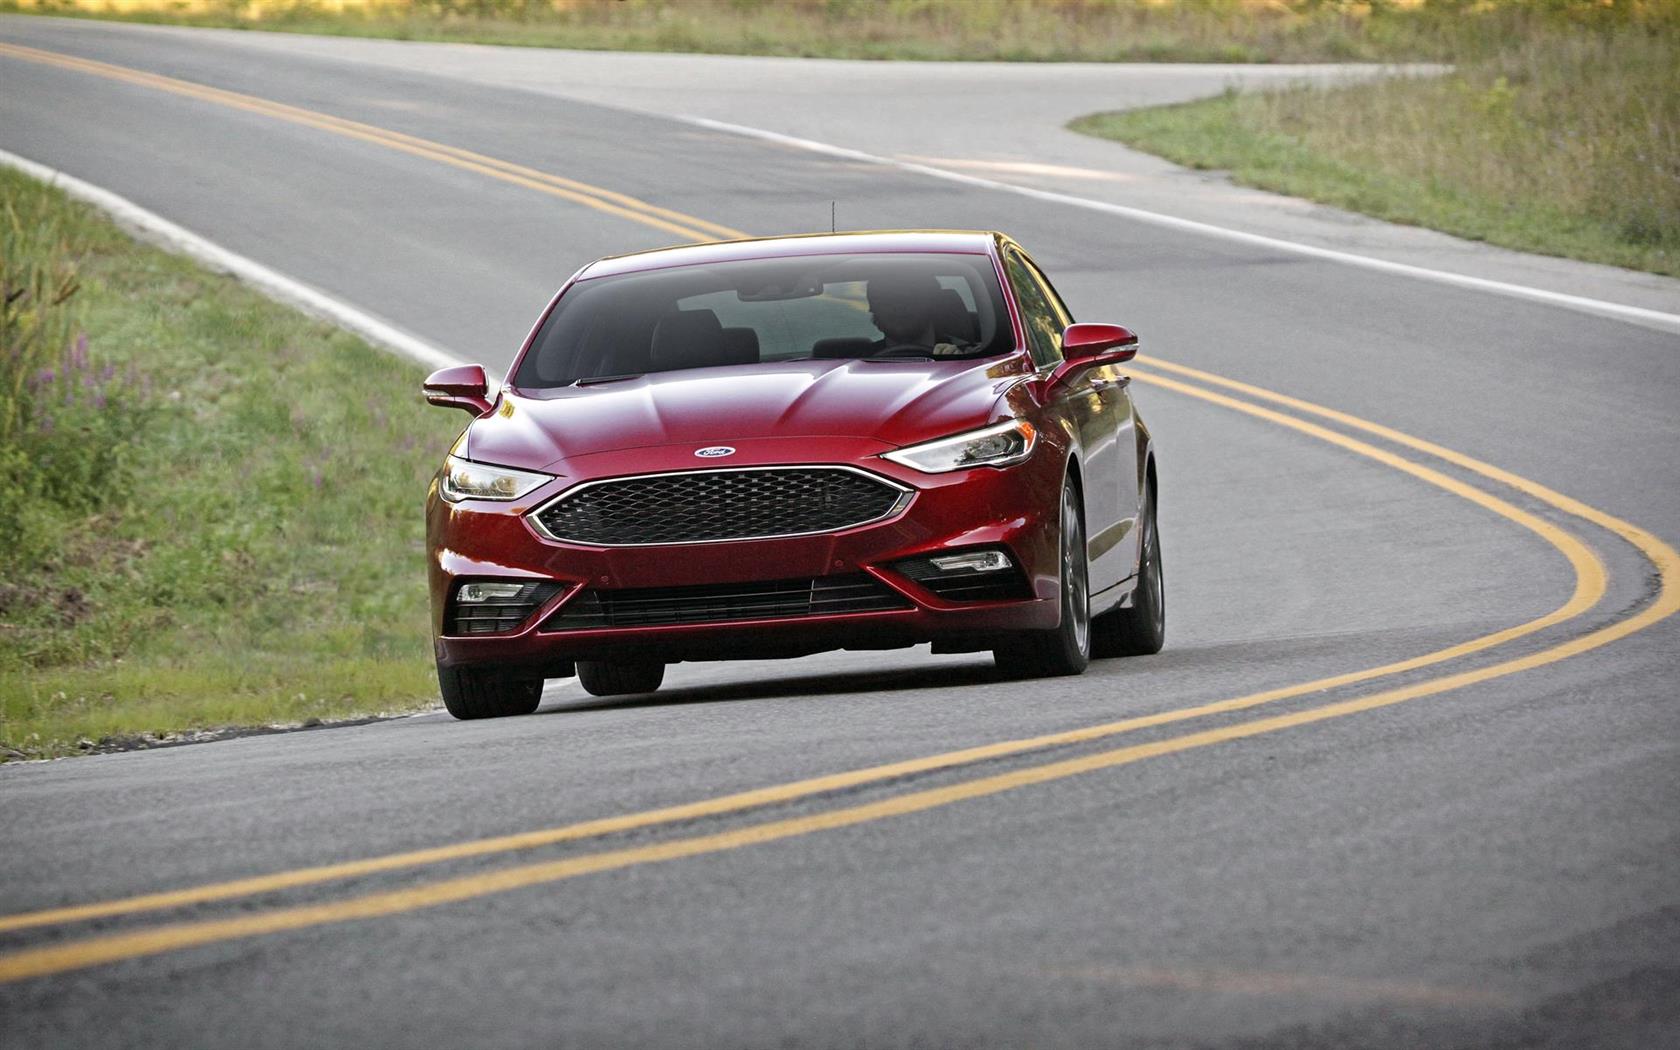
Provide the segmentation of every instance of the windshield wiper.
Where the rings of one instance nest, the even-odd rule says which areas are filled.
[[[646,373],[632,373],[625,374],[589,377],[577,379],[572,385],[577,386],[585,386],[640,378]]]

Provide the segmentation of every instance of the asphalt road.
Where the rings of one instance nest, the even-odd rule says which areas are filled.
[[[1659,562],[1680,537],[1680,339],[1670,332],[1188,233],[521,88],[238,39],[6,17],[0,39],[258,97],[474,151],[754,234],[826,229],[830,199],[847,200],[846,226],[1003,228],[1036,253],[1082,319],[1122,321],[1144,334],[1138,400],[1159,441],[1171,618],[1167,651],[1043,684],[1000,682],[985,659],[909,652],[677,667],[653,698],[606,704],[561,685],[533,717],[469,725],[436,716],[0,770],[0,1037],[14,1046],[707,1046],[1568,1047],[1680,1045],[1680,725],[1677,618],[1658,619],[1680,581]],[[504,365],[547,294],[587,259],[679,239],[646,221],[334,128],[0,52],[0,147],[91,181],[463,356]],[[29,913],[607,819],[615,824],[373,868],[257,884],[217,898],[23,922]],[[1108,725],[1109,730],[653,817],[647,811],[984,745]],[[1435,652],[1548,616],[1549,622],[1452,657],[1322,687],[1289,688]],[[1224,385],[1186,366],[1347,413],[1335,420]],[[847,66],[812,66],[843,108]],[[1468,456],[1580,502],[1485,476]],[[1272,700],[1203,709],[1272,689]]]

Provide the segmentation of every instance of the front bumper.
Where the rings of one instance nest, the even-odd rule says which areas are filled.
[[[433,489],[427,505],[430,580],[436,657],[441,665],[478,665],[559,675],[575,659],[674,661],[795,656],[836,649],[883,649],[933,642],[951,650],[986,648],[998,636],[1019,630],[1053,628],[1060,622],[1057,514],[1063,466],[1048,446],[1020,465],[928,476],[877,457],[883,446],[862,440],[833,439],[814,451],[809,443],[767,442],[760,448],[742,447],[739,466],[844,465],[872,472],[916,491],[908,506],[887,520],[834,532],[796,537],[639,547],[595,547],[543,538],[523,516],[570,487],[601,478],[695,468],[691,445],[600,454],[575,472],[512,504],[482,501],[444,502]],[[904,609],[653,626],[550,630],[545,621],[586,590],[604,591],[844,576],[865,573],[904,599]],[[1026,597],[1004,601],[948,601],[894,569],[893,563],[920,555],[978,547],[1005,548],[1024,576]],[[445,609],[458,581],[552,579],[563,587],[513,631],[469,636],[445,633]]]

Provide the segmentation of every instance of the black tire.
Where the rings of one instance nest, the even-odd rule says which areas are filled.
[[[1078,675],[1087,668],[1091,655],[1091,624],[1089,612],[1088,558],[1083,517],[1078,489],[1070,482],[1064,486],[1061,504],[1061,623],[1057,628],[1044,631],[1025,631],[999,645],[993,652],[996,667],[1011,677],[1032,678]]]
[[[530,714],[540,706],[543,684],[541,678],[516,678],[492,671],[466,667],[440,667],[438,671],[440,691],[447,710],[455,718],[465,720]]]
[[[665,664],[659,662],[622,664],[599,661],[578,661],[576,666],[577,676],[584,689],[592,695],[601,697],[654,692],[661,685],[665,671]]]
[[[1164,646],[1165,626],[1164,576],[1156,509],[1155,487],[1152,482],[1146,490],[1145,505],[1141,518],[1141,548],[1138,580],[1130,607],[1114,609],[1092,619],[1092,653],[1094,657],[1103,658],[1156,654]]]

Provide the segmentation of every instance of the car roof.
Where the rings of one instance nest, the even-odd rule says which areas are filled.
[[[577,277],[581,280],[663,268],[750,259],[862,253],[921,253],[992,254],[1003,235],[992,231],[900,230],[801,235],[736,240],[676,246],[604,258],[586,267]]]

